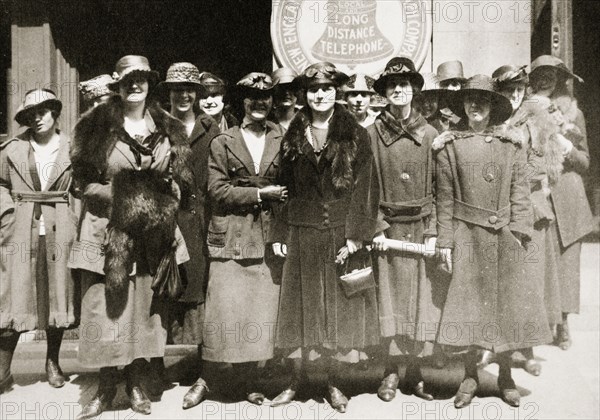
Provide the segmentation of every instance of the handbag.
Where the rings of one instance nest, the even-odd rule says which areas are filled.
[[[172,300],[177,300],[183,293],[183,287],[175,255],[175,248],[173,247],[162,258],[157,269],[151,286],[156,296]]]
[[[348,298],[352,297],[366,290],[371,289],[376,287],[376,284],[371,263],[370,253],[366,250],[362,252],[360,251],[347,257],[344,268],[344,273],[339,276],[340,282],[346,296]],[[353,269],[349,272],[350,267],[358,267]]]

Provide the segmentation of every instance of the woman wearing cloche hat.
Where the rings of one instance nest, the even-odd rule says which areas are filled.
[[[192,193],[193,174],[188,161],[190,152],[184,125],[166,113],[149,97],[157,77],[145,57],[130,55],[117,61],[114,81],[108,86],[118,94],[82,117],[75,127],[71,157],[73,164],[74,189],[82,201],[83,210],[77,240],[72,249],[69,266],[80,271],[83,296],[78,360],[83,366],[100,369],[98,391],[83,408],[80,418],[94,418],[107,409],[116,395],[118,377],[117,366],[125,366],[127,392],[132,410],[144,414],[151,413],[151,403],[142,386],[147,369],[145,359],[151,359],[151,374],[164,375],[163,358],[167,335],[161,316],[169,300],[178,298],[181,283],[176,266],[189,260],[185,242],[179,231],[176,218],[179,207],[187,204]],[[99,333],[92,338],[83,332],[93,330]]]
[[[520,394],[512,378],[510,354],[515,350],[548,343],[551,339],[543,300],[536,283],[525,277],[524,256],[533,231],[533,220],[528,179],[525,173],[527,158],[527,146],[519,132],[502,124],[514,113],[510,100],[497,92],[496,82],[488,76],[476,75],[468,80],[462,90],[455,92],[450,102],[452,111],[463,118],[464,124],[461,130],[449,131],[434,139],[433,148],[437,151],[436,168],[438,237],[436,246],[452,276],[441,320],[437,341],[446,346],[467,351],[464,358],[465,376],[453,402],[457,409],[470,405],[478,386],[477,351],[484,348],[496,353],[499,366],[498,384],[502,399],[511,406],[519,406]]]
[[[375,80],[369,76],[364,74],[359,73],[350,76],[348,80],[342,87],[342,90],[349,112],[354,115],[360,125],[366,128],[374,123],[376,115],[369,112],[372,95],[377,94],[373,88]]]
[[[378,189],[375,167],[367,133],[344,107],[335,103],[336,90],[348,78],[331,63],[321,62],[309,66],[299,77],[305,92],[306,106],[297,113],[283,139],[280,154],[282,159],[278,173],[278,182],[287,187],[290,195],[286,214],[279,214],[271,228],[270,241],[276,254],[286,258],[283,272],[275,347],[289,360],[292,376],[289,386],[272,401],[272,406],[291,403],[305,378],[305,362],[319,354],[327,358],[328,374],[328,394],[332,407],[339,412],[346,412],[348,400],[342,391],[340,377],[341,361],[358,363],[360,350],[378,344],[379,338],[375,289],[369,288],[348,298],[340,283],[335,261],[342,262],[348,253],[353,254],[363,247],[364,242],[370,243],[377,227]],[[357,254],[361,263],[369,257]]]
[[[281,127],[284,133],[286,131],[297,110],[297,105],[299,94],[299,88],[297,78],[298,74],[291,68],[283,67],[275,70],[271,76],[275,86],[273,100],[273,115],[274,119]]]
[[[58,130],[58,119],[61,112],[62,104],[53,91],[46,89],[35,89],[27,92],[24,99],[15,116],[16,121],[27,128],[24,132],[0,145],[0,194],[1,200],[0,227],[0,243],[2,258],[0,262],[0,311],[1,315],[0,332],[0,395],[10,389],[13,381],[10,371],[11,361],[21,333],[37,329],[46,331],[47,351],[45,368],[48,382],[52,387],[62,387],[68,379],[61,369],[59,363],[59,353],[64,329],[73,326],[76,320],[74,286],[70,271],[67,267],[68,251],[75,235],[76,219],[73,208],[74,203],[69,191],[72,176],[69,155],[69,139]],[[22,248],[34,252],[17,252]]]
[[[426,244],[433,256],[435,250],[436,224],[435,214],[432,210],[433,202],[433,163],[431,143],[438,133],[414,107],[414,100],[423,86],[423,78],[416,70],[413,62],[405,57],[395,57],[388,62],[384,71],[374,84],[377,92],[388,99],[389,105],[377,118],[369,130],[381,191],[379,207],[385,229],[373,239],[377,260],[379,320],[384,352],[386,356],[386,370],[377,394],[383,401],[390,401],[394,398],[399,382],[400,359],[405,359],[406,366],[405,381],[413,394],[425,400],[432,400],[433,396],[427,392],[420,366],[423,357],[432,355],[434,339],[425,337],[435,332],[439,319],[444,293],[441,282],[433,282],[426,274],[425,257],[387,250],[385,246],[385,238]]]
[[[582,178],[588,170],[590,162],[585,119],[575,100],[567,88],[567,83],[571,80],[583,81],[580,77],[571,72],[561,60],[553,56],[545,55],[537,58],[531,63],[530,84],[532,93],[558,127],[555,137],[559,144],[564,158],[563,169],[556,181],[550,188],[550,194],[557,222],[553,227],[556,248],[559,252],[558,262],[561,300],[562,320],[557,326],[555,343],[563,350],[567,350],[572,343],[568,325],[568,314],[580,312],[580,260],[582,239],[593,230],[593,219]]]

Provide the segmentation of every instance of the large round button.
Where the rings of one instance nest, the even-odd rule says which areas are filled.
[[[21,201],[23,198],[22,194],[17,194],[16,199],[19,201]]]
[[[190,196],[192,200],[196,199],[196,194],[193,194]]]
[[[328,210],[329,209],[329,205],[327,204],[323,204],[323,208],[324,210]]]
[[[63,198],[66,202],[68,199],[68,193],[64,193],[63,196]]]
[[[495,178],[494,174],[490,173],[487,173],[484,177],[485,180],[489,182],[492,182]]]
[[[488,143],[492,142],[493,138],[492,136],[486,136],[484,140],[487,144]]]
[[[407,173],[402,173],[401,175],[401,179],[404,180],[406,180],[410,179],[410,175]]]
[[[193,209],[189,212],[193,215],[195,215],[196,214],[196,210],[194,209]]]
[[[489,220],[489,223],[493,224],[497,223],[498,219],[498,217],[494,215],[490,216],[488,220]]]

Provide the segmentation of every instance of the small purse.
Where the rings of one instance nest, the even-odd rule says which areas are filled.
[[[358,252],[353,255],[348,256],[345,263],[344,274],[340,275],[339,277],[342,288],[347,298],[350,298],[366,290],[371,289],[376,287],[376,284],[371,263],[370,253],[366,250],[363,252]],[[353,266],[358,267],[349,272],[349,268]],[[359,258],[362,260],[362,267],[360,264]]]

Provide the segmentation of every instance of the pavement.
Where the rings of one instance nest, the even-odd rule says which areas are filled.
[[[599,344],[600,338],[600,243],[585,243],[582,250],[581,295],[581,314],[569,317],[574,345],[565,352],[554,346],[541,346],[535,352],[543,367],[541,376],[533,377],[521,369],[513,368],[513,376],[522,395],[520,408],[510,408],[499,398],[496,383],[498,371],[497,365],[488,366],[480,375],[481,383],[476,397],[470,406],[458,411],[453,407],[453,396],[460,383],[463,373],[462,365],[457,361],[450,361],[444,369],[425,368],[424,373],[425,379],[437,398],[429,403],[399,391],[394,401],[386,403],[378,399],[376,391],[383,369],[375,364],[369,371],[351,371],[347,379],[351,384],[350,401],[346,415],[334,411],[327,402],[318,397],[325,395],[322,387],[316,386],[300,396],[300,400],[283,407],[271,408],[266,401],[264,406],[258,407],[246,402],[229,401],[218,392],[211,393],[210,398],[198,406],[185,411],[181,409],[182,398],[190,385],[180,378],[194,376],[195,346],[169,346],[166,357],[169,376],[176,384],[173,388],[164,392],[159,402],[153,402],[151,415],[146,416],[132,412],[127,405],[127,398],[122,383],[112,410],[103,413],[100,419],[308,419],[424,419],[596,419],[600,418]],[[12,391],[0,396],[0,419],[74,419],[82,407],[96,392],[97,374],[78,365],[76,358],[76,342],[64,342],[61,354],[61,365],[71,380],[61,389],[52,389],[44,379],[45,343],[34,341],[19,343],[12,370],[16,383]],[[213,369],[208,382],[221,389],[234,387],[227,375]],[[284,387],[285,379],[280,377],[269,382],[267,397],[271,398]],[[318,367],[310,372],[311,378],[322,379],[322,373]]]

